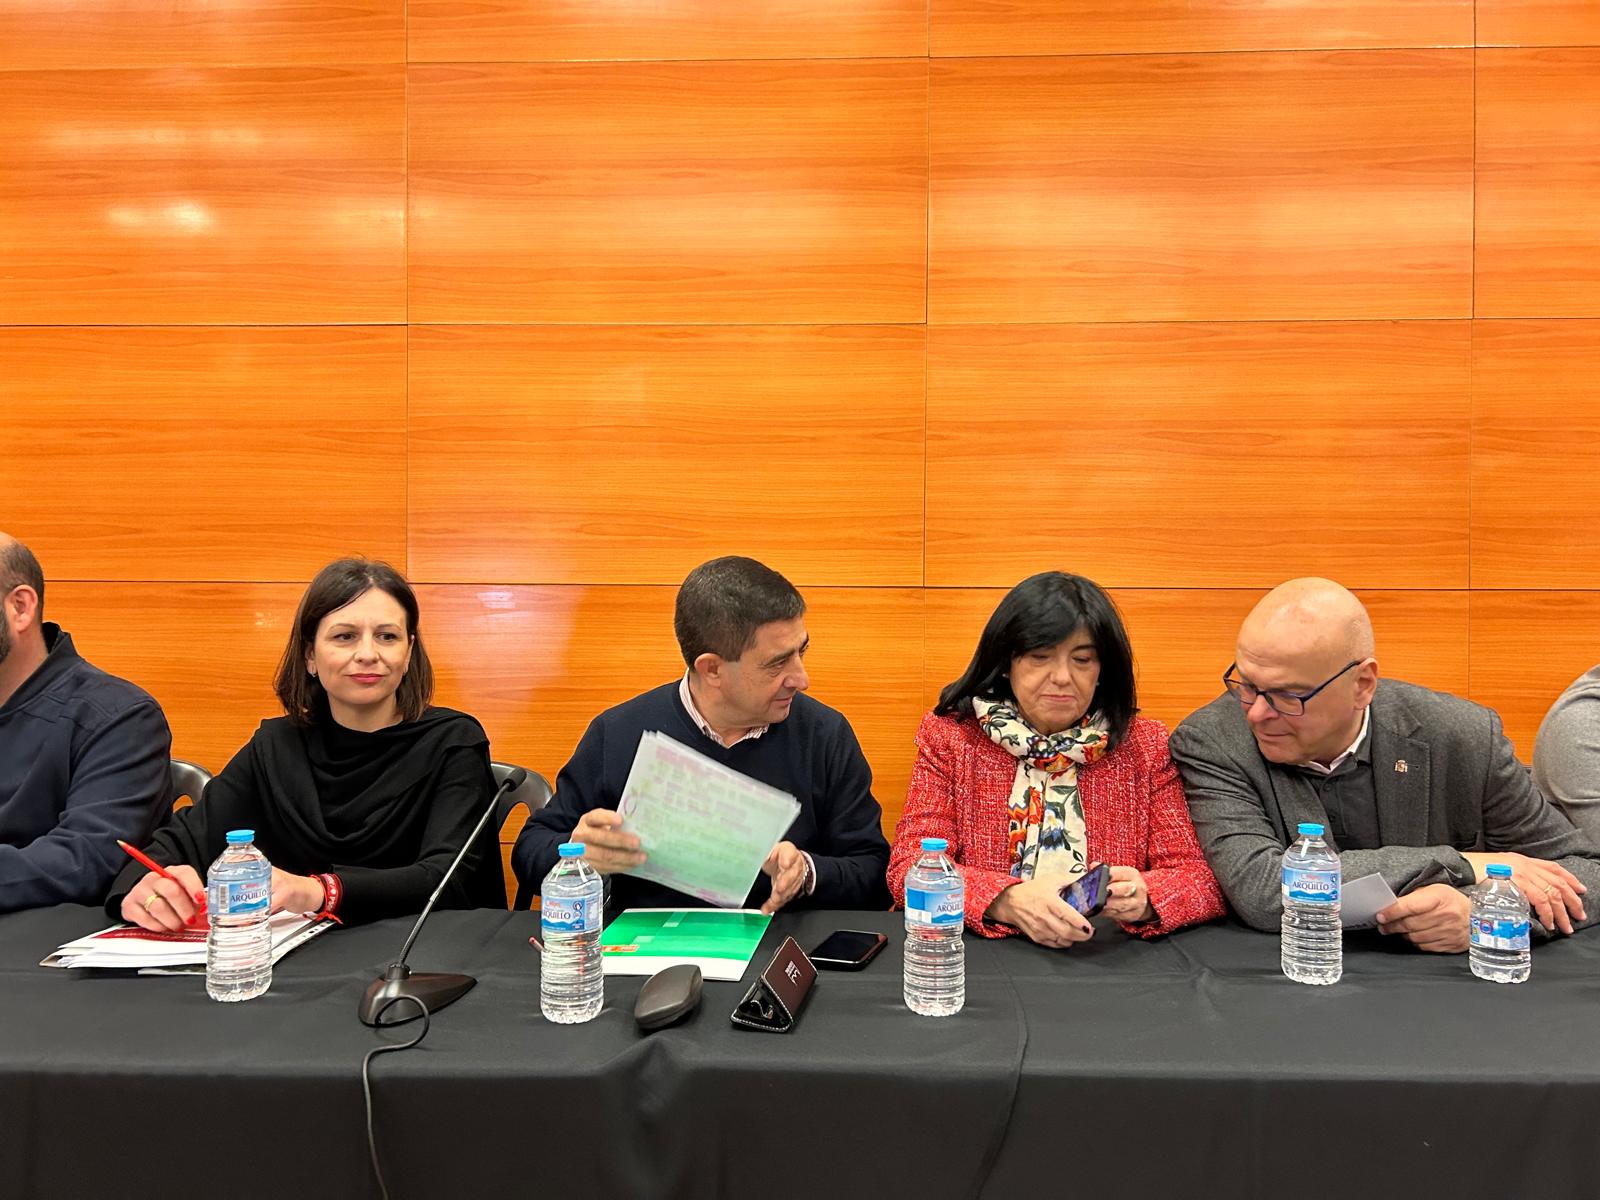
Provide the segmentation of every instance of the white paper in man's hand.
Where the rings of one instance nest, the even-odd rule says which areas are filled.
[[[641,739],[618,809],[625,831],[636,835],[648,859],[630,873],[726,908],[741,907],[765,860],[800,812],[800,804],[789,794],[737,772],[660,733],[646,732]]]
[[[1373,873],[1343,884],[1340,897],[1342,926],[1346,929],[1365,929],[1375,927],[1377,913],[1395,902],[1397,898],[1390,887],[1380,874]]]

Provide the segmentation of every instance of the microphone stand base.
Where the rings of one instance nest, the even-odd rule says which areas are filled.
[[[359,1020],[370,1026],[388,1026],[401,1024],[420,1017],[419,1002],[430,1015],[454,1002],[476,985],[476,979],[470,975],[447,973],[427,973],[413,974],[403,964],[389,967],[382,977],[369,984],[358,1008]]]

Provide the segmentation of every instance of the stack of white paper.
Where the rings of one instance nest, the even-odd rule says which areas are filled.
[[[648,860],[631,873],[724,907],[740,907],[767,857],[801,810],[798,802],[789,794],[737,772],[661,734],[647,731],[641,739],[618,809],[626,831],[637,835]]]
[[[139,970],[143,973],[186,972],[204,968],[206,957],[206,929],[188,929],[175,933],[155,933],[130,925],[118,925],[66,943],[42,961],[40,966],[74,968],[103,968]],[[307,914],[279,913],[269,918],[273,948],[273,963],[333,923]]]

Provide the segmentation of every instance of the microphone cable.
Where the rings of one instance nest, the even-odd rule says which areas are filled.
[[[366,1134],[371,1165],[383,1200],[391,1200],[379,1161],[375,1137],[373,1104],[370,1079],[370,1064],[377,1055],[410,1049],[420,1044],[429,1032],[431,1019],[428,1009],[420,1000],[409,996],[396,996],[383,1005],[374,1018],[375,1023],[393,1004],[409,1001],[419,1008],[422,1022],[420,1030],[410,1041],[399,1043],[388,1043],[375,1047],[364,1056],[361,1066],[361,1078],[365,1107]]]

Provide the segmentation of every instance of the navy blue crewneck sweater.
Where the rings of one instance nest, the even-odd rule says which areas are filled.
[[[517,878],[536,892],[581,816],[593,808],[617,808],[643,732],[658,731],[741,773],[794,795],[802,807],[785,838],[813,857],[817,882],[811,896],[795,898],[789,908],[886,909],[890,903],[885,881],[889,849],[881,830],[881,809],[871,792],[871,771],[852,729],[841,714],[802,693],[796,695],[789,716],[758,737],[727,748],[703,733],[683,707],[675,680],[616,706],[593,720],[557,780],[554,797],[520,832],[512,859]],[[652,882],[620,874],[612,876],[611,907],[705,907],[705,901]],[[761,873],[745,901],[745,907],[759,907],[770,894],[770,879]]]

